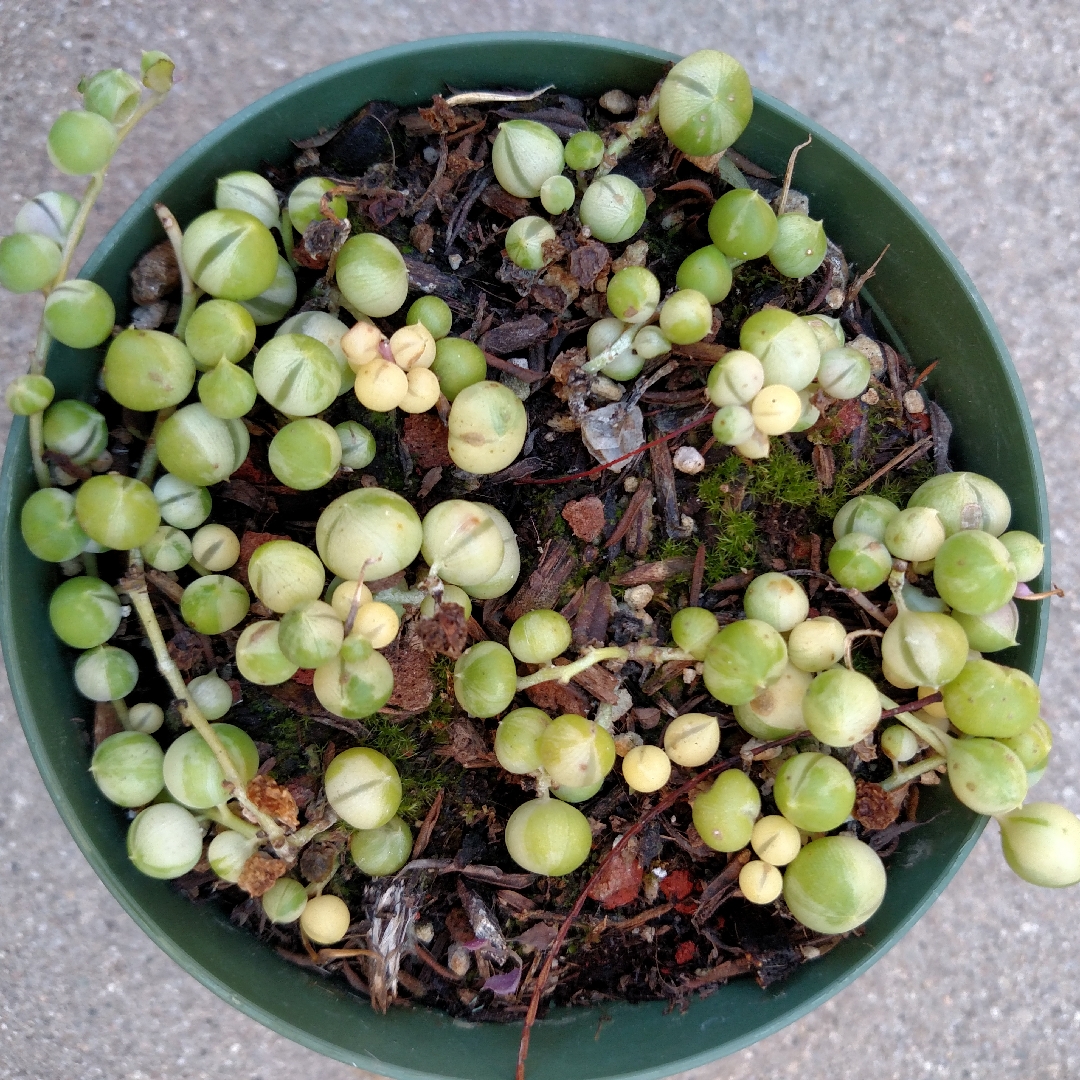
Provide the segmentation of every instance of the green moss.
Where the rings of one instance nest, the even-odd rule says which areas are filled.
[[[415,756],[419,751],[414,722],[408,721],[401,723],[377,713],[362,721],[369,732],[366,745],[380,752],[397,764]]]
[[[881,662],[869,646],[861,650],[856,647],[852,652],[852,667],[858,672],[876,680],[881,677]]]
[[[681,540],[665,539],[660,546],[658,557],[661,560],[690,557],[696,553],[698,542],[690,540]]]
[[[748,471],[747,493],[755,496],[763,503],[781,503],[804,508],[814,505],[821,497],[821,489],[812,464],[800,460],[783,442],[773,439],[769,457],[751,464]]]
[[[452,786],[456,779],[448,772],[439,770],[422,776],[402,776],[402,798],[397,814],[402,820],[413,825],[419,825],[422,821],[440,789]]]
[[[743,460],[737,454],[731,454],[702,478],[698,486],[698,497],[714,519],[719,520],[733,483],[742,471]]]
[[[759,534],[755,517],[751,512],[722,509],[717,518],[720,534],[706,556],[704,582],[711,584],[737,573],[741,570],[755,568],[758,561],[757,555]]]

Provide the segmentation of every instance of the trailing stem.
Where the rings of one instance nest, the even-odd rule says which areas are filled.
[[[946,758],[939,755],[933,755],[912,764],[902,769],[897,769],[890,778],[882,782],[880,786],[887,792],[893,791],[918,778],[928,772],[937,770],[939,767],[947,764]]]
[[[182,257],[182,248],[183,234],[175,217],[163,203],[154,203],[154,210],[172,246],[181,278],[182,292],[182,301],[180,313],[173,334],[181,341],[185,340],[186,326],[195,308],[199,293]]]
[[[657,120],[660,94],[663,79],[657,84],[637,116],[625,126],[622,133],[606,147],[604,157],[594,174],[594,180],[610,173],[633,142],[645,135]]]
[[[629,655],[626,649],[616,646],[589,650],[576,660],[568,664],[560,666],[548,665],[529,675],[521,677],[517,680],[517,692],[547,681],[557,681],[565,685],[569,683],[573,677],[595,664],[608,659],[629,660]]]
[[[144,483],[149,484],[152,479],[158,463],[158,453],[156,443],[157,434],[164,421],[175,412],[175,407],[168,407],[158,413],[150,435],[147,440],[141,460],[135,478]]]
[[[244,810],[257,822],[275,848],[285,840],[284,830],[248,798],[245,785],[234,763],[209,722],[189,695],[179,670],[170,655],[151,603],[143,574],[142,557],[133,551],[128,575],[118,586],[127,593],[139,617],[154,654],[158,670],[168,683],[183,720],[198,731],[212,751],[221,769],[227,785]]]
[[[601,372],[627,349],[632,347],[635,338],[641,326],[637,324],[630,324],[612,344],[582,366],[582,371],[588,374],[596,374]]]
[[[108,166],[91,175],[63,245],[59,270],[52,283],[43,291],[46,296],[67,278],[75,252],[84,234],[89,214],[102,190]],[[36,482],[40,488],[50,487],[52,482],[48,467],[43,460],[44,447],[43,436],[43,414],[39,412],[28,416],[28,436]],[[31,374],[43,374],[52,340],[42,315],[34,354],[29,370]],[[118,146],[144,116],[163,101],[168,96],[166,92],[153,92],[124,125],[117,129]]]

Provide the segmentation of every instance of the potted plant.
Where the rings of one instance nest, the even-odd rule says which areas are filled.
[[[119,828],[85,773],[85,755],[62,718],[79,711],[72,692],[63,681],[45,682],[34,673],[62,662],[45,614],[46,568],[24,552],[13,512],[8,514],[0,577],[5,652],[27,736],[57,805],[99,874],[155,940],[201,980],[271,1026],[323,1052],[385,1072],[472,1076],[505,1075],[516,1054],[517,1032],[491,1027],[462,1030],[441,1016],[420,1012],[372,1016],[339,990],[284,965],[270,953],[252,956],[236,930],[210,912],[198,927],[191,926],[186,901],[134,873],[117,843]],[[933,390],[954,421],[956,460],[998,479],[1012,494],[1015,526],[1046,536],[1045,503],[1034,440],[1014,373],[995,330],[960,268],[917,214],[882,178],[824,131],[768,98],[758,94],[753,122],[738,146],[748,156],[780,172],[791,147],[811,131],[815,142],[799,160],[797,180],[850,256],[868,266],[884,244],[904,238],[905,262],[883,263],[865,294],[894,343],[916,356],[954,358],[933,375]],[[400,47],[353,60],[300,80],[242,113],[190,151],[150,188],[95,253],[85,272],[124,305],[127,273],[136,256],[159,236],[151,204],[161,200],[184,221],[205,207],[207,177],[285,155],[288,137],[336,124],[370,98],[419,103],[449,85],[543,84],[554,70],[566,91],[595,93],[616,85],[643,94],[652,87],[669,57],[644,48],[573,38],[546,37],[542,53],[529,37],[495,35]],[[654,1006],[621,1006],[613,1011],[612,1039],[594,1044],[595,1015],[571,1011],[537,1026],[530,1059],[530,1075],[661,1075],[745,1046],[819,1003],[854,978],[918,918],[948,880],[977,837],[983,821],[942,798],[943,818],[920,842],[919,856],[894,885],[864,939],[844,943],[818,963],[806,966],[776,994],[736,982],[680,1018]],[[25,445],[17,430],[9,448],[2,498],[6,506],[20,505],[31,487]],[[49,372],[65,397],[87,391],[92,371],[68,350],[55,347]],[[1036,674],[1046,625],[1042,609],[1028,608],[1014,664]],[[989,424],[967,390],[975,377],[997,404]],[[15,612],[15,597],[42,597],[39,608]],[[703,1018],[725,1016],[723,1038]],[[437,1044],[440,1062],[432,1069],[432,1049]]]

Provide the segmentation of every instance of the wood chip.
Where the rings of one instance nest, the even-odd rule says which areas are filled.
[[[505,356],[525,351],[535,342],[545,340],[551,335],[548,323],[539,315],[531,314],[520,319],[504,323],[491,329],[480,338],[479,345],[484,351]]]
[[[440,789],[437,793],[432,805],[427,814],[419,831],[410,856],[411,860],[420,858],[430,841],[439,817],[444,802],[444,790]]]
[[[170,241],[164,240],[147,251],[139,258],[130,275],[132,285],[131,293],[134,303],[138,305],[150,305],[177,289],[180,285],[180,274],[175,252]]]
[[[570,256],[570,273],[582,289],[591,289],[599,278],[608,268],[611,262],[610,253],[606,245],[594,240],[590,240],[573,251]]]
[[[600,701],[610,705],[618,705],[620,701],[618,691],[620,684],[619,677],[607,669],[599,665],[593,665],[573,677],[572,681],[584,689]]]
[[[636,836],[621,842],[614,856],[593,880],[589,890],[589,896],[600,902],[605,909],[610,910],[634,902],[639,894],[643,878],[643,869],[637,857],[638,843]]]
[[[95,750],[107,738],[124,730],[114,707],[110,701],[96,702],[94,713],[93,738]]]
[[[678,557],[655,562],[640,564],[618,577],[612,584],[623,586],[632,586],[642,584],[652,584],[667,580],[678,575],[688,574],[693,571],[695,559],[689,557]]]
[[[706,559],[706,548],[705,544],[699,544],[695,557],[691,580],[689,599],[690,606],[694,607],[699,606],[701,595]]]
[[[461,718],[454,721],[449,732],[449,743],[444,747],[439,748],[436,752],[444,756],[452,758],[465,768],[487,768],[496,766],[498,762],[476,724],[469,720]]]
[[[527,200],[512,195],[497,185],[490,185],[485,188],[480,196],[480,201],[500,215],[515,220],[528,216],[532,211],[531,203]]]
[[[539,608],[552,608],[557,601],[563,586],[577,567],[577,561],[569,541],[562,539],[550,539],[546,543],[536,568],[505,610],[505,619],[511,623],[529,611]]]
[[[726,866],[703,890],[696,910],[692,918],[693,923],[699,926],[708,921],[722,903],[732,895],[737,888],[739,874],[742,868],[751,859],[751,850],[745,849],[731,855]]]
[[[613,548],[626,537],[631,527],[636,525],[637,519],[643,515],[651,516],[652,505],[654,501],[652,483],[648,480],[642,480],[637,487],[618,524],[606,543],[607,548]],[[640,536],[651,531],[648,527],[638,526],[635,538],[635,550],[640,544]]]
[[[708,970],[698,977],[680,984],[680,991],[688,992],[719,983],[724,983],[731,979],[743,974],[752,969],[754,965],[749,955],[726,961]]]
[[[591,645],[601,645],[606,641],[612,605],[612,592],[609,583],[593,576],[587,581],[581,609],[573,623],[573,642],[578,649]]]
[[[571,714],[584,715],[588,712],[591,703],[587,695],[574,685],[567,685],[554,681],[547,681],[528,688],[526,694],[532,704],[551,715]]]
[[[422,712],[430,706],[434,696],[434,681],[431,674],[431,659],[418,632],[414,632],[401,636],[384,649],[380,650],[393,671],[394,689],[386,705],[408,714]]]
[[[670,447],[667,441],[660,441],[651,446],[649,452],[653,478],[661,508],[663,512],[667,535],[673,539],[686,539],[692,532],[692,527],[683,523],[675,486],[675,477]]]

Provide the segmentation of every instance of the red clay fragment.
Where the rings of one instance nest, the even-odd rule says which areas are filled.
[[[603,503],[597,496],[589,496],[580,500],[568,502],[563,508],[561,516],[566,520],[575,536],[589,544],[598,538],[605,525],[605,516]]]

